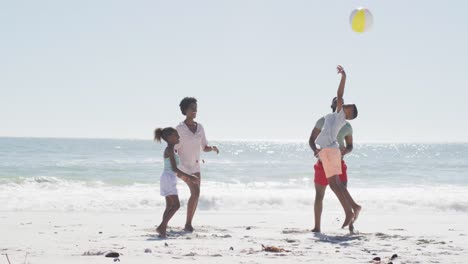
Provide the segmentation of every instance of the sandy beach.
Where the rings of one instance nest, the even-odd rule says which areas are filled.
[[[290,212],[286,213],[261,211],[255,213],[214,211],[201,211],[197,215],[194,234],[183,232],[184,214],[180,213],[174,217],[167,239],[162,239],[157,236],[154,230],[160,219],[160,212],[85,213],[31,212],[1,212],[0,217],[1,234],[0,239],[0,263],[7,263],[6,254],[12,264],[25,263],[37,264],[46,263],[114,263],[114,258],[105,258],[105,254],[111,251],[118,252],[120,263],[222,263],[296,263],[300,262],[345,263],[466,263],[468,243],[466,239],[468,230],[465,224],[468,220],[467,214],[430,214],[407,218],[403,215],[371,214],[364,212],[356,226],[357,234],[351,235],[345,230],[339,228],[342,215],[324,214],[321,235],[310,232],[313,216],[311,212]],[[261,245],[278,247],[285,250],[281,252],[265,252]],[[390,260],[395,253],[398,257]],[[379,257],[381,262],[372,260]]]
[[[464,112],[468,95],[468,14],[468,1],[238,1],[201,0],[195,1],[73,1],[54,0],[48,1],[1,1],[0,59],[0,264],[169,264],[283,264],[287,263],[376,264],[468,264],[468,123]],[[358,216],[353,232],[340,227],[354,218]]]

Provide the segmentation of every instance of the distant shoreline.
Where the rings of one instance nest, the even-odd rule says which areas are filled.
[[[88,137],[42,137],[4,136],[0,136],[0,140],[3,139],[17,139],[40,140],[110,140],[133,141],[152,141],[151,139],[135,138],[110,138]],[[428,144],[468,144],[468,141],[446,141],[448,142],[440,141],[360,141],[356,143],[356,145],[369,144]],[[307,139],[302,140],[284,139],[213,139],[209,141],[218,142],[243,142],[250,143],[248,142],[256,143],[254,142],[277,143],[307,143]]]

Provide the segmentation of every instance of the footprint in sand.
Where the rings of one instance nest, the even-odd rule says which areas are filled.
[[[228,234],[223,235],[213,234],[212,233],[212,237],[223,238],[231,238],[232,236]]]
[[[310,231],[308,230],[292,228],[286,228],[281,232],[284,234],[303,234],[310,233]]]

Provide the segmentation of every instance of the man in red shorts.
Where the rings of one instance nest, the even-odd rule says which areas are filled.
[[[328,183],[321,160],[317,160],[317,162],[314,166],[315,174],[314,178],[316,194],[314,205],[315,225],[312,232],[321,232],[321,216],[323,208],[323,200]],[[343,157],[352,151],[353,147],[353,136],[352,138],[353,131],[349,122],[347,122],[340,131],[337,137],[341,152]],[[319,150],[315,144],[315,140],[320,133],[324,125],[324,117],[321,117],[316,123],[309,140],[309,144],[314,153],[317,158]],[[342,183],[346,186],[348,181],[347,176],[347,166],[344,160],[342,160],[342,174],[339,176]],[[335,112],[336,106],[336,96],[332,101],[331,107],[334,113]],[[349,230],[353,230],[352,223]]]

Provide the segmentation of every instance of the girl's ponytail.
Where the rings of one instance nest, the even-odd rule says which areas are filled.
[[[162,135],[163,129],[161,128],[157,128],[156,130],[155,128],[154,136],[154,140],[158,142],[161,142]]]

